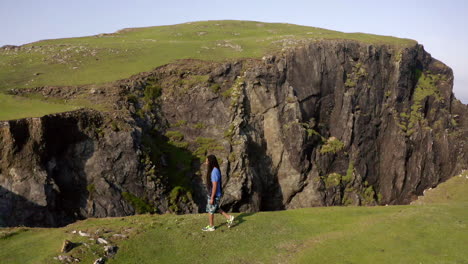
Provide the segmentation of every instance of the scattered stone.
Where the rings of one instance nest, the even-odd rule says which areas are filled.
[[[78,233],[80,236],[89,237],[90,235],[90,234],[83,232],[81,231],[82,230],[78,231]]]
[[[243,50],[242,46],[237,44],[231,43],[231,42],[227,40],[224,40],[217,43],[218,48],[219,47],[225,47],[230,48],[238,52],[244,51]]]
[[[108,244],[108,240],[107,242],[106,240],[102,238],[98,238],[97,241],[99,244]]]
[[[96,260],[95,261],[93,264],[104,264],[105,263],[105,259],[104,258],[100,258]]]
[[[273,63],[275,61],[276,57],[272,55],[265,55],[267,56],[263,56],[262,59],[264,62],[269,63]]]
[[[0,49],[11,50],[15,49],[19,49],[20,48],[19,46],[11,45],[5,45],[1,47],[0,48]]]
[[[59,260],[61,262],[70,263],[75,262],[79,262],[81,261],[77,258],[75,258],[71,256],[63,255],[59,255],[58,257],[54,257],[55,260]]]
[[[127,238],[127,236],[122,234],[115,234],[111,236],[121,238]]]
[[[75,246],[76,245],[72,242],[68,240],[65,240],[62,246],[61,252],[64,253],[66,253],[73,249]]]
[[[74,230],[70,233],[75,234],[78,232],[75,230]]]
[[[114,256],[117,252],[118,248],[117,246],[106,246],[104,247],[104,251],[106,255],[106,256],[110,257]]]

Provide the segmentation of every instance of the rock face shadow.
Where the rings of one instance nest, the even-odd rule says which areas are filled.
[[[284,209],[282,189],[278,179],[277,168],[274,168],[272,158],[268,155],[266,150],[266,146],[255,142],[251,142],[248,150],[248,154],[251,160],[255,165],[253,169],[254,173],[253,177],[259,177],[256,182],[262,185],[255,187],[261,190],[260,203],[260,211],[267,211],[282,210]]]
[[[46,206],[39,205],[31,201],[20,195],[14,193],[0,186],[0,227],[12,227],[21,225],[26,226],[54,226],[56,222],[52,214],[53,212]]]
[[[0,226],[16,226],[20,225],[38,227],[62,226],[87,217],[82,210],[86,207],[89,193],[85,168],[85,164],[95,151],[95,145],[90,135],[82,128],[92,126],[97,120],[91,119],[84,121],[78,121],[76,116],[71,114],[62,116],[56,115],[45,116],[39,119],[34,118],[9,121],[1,127],[2,137],[2,146],[0,150],[4,158],[0,165]]]

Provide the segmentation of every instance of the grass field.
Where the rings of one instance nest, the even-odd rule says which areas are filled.
[[[57,86],[93,84],[101,84],[129,77],[138,73],[152,70],[156,67],[183,59],[190,58],[213,61],[218,61],[235,58],[259,58],[268,53],[309,41],[324,39],[347,39],[376,44],[390,44],[396,48],[417,44],[413,40],[359,33],[346,33],[318,28],[288,24],[247,21],[205,21],[166,26],[127,29],[111,34],[102,34],[94,36],[60,39],[44,40],[24,45],[16,49],[0,49],[0,93],[13,88],[27,88],[51,85]],[[40,106],[23,110],[23,105],[17,105],[0,105],[0,113],[9,111],[5,118],[11,119],[29,116],[29,110],[33,109],[39,113],[46,112]],[[41,105],[48,109],[57,109],[51,112],[67,111],[69,107],[49,104],[35,99],[31,99],[35,106]]]
[[[9,95],[0,93],[0,120],[7,120],[23,118],[30,117],[38,117],[49,114],[58,112],[69,111],[74,110],[79,108],[79,106],[67,104],[59,103],[53,103],[31,98],[22,97]]]
[[[61,244],[65,238],[75,242],[89,242],[89,247],[80,245],[68,254],[90,263],[102,254],[102,247],[82,237],[69,233],[73,230],[83,230],[90,233],[101,232],[102,236],[120,247],[116,257],[109,259],[107,263],[468,263],[468,252],[465,247],[468,243],[468,171],[461,175],[453,178],[430,191],[413,205],[401,206],[366,207],[336,207],[308,208],[284,211],[236,214],[239,223],[230,229],[223,224],[224,220],[221,216],[216,216],[217,228],[215,232],[203,232],[199,229],[207,223],[207,215],[142,215],[120,218],[92,219],[78,222],[63,228],[44,229],[40,228],[12,228],[0,230],[0,263],[59,263],[53,257],[59,255]],[[114,233],[128,234],[129,238],[124,240],[112,239]]]
[[[223,60],[229,58],[261,57],[268,52],[281,49],[285,45],[293,46],[299,40],[334,39],[348,39],[377,44],[389,44],[397,46],[404,46],[417,44],[413,40],[359,33],[345,33],[318,28],[288,24],[255,22],[251,21],[205,21],[166,26],[128,29],[113,34],[63,39],[44,40],[25,45],[19,50],[6,50],[0,51],[0,89],[31,87],[47,85],[71,85],[101,83],[112,81],[127,77],[140,72],[148,71],[156,67],[181,59],[192,58],[206,60]]]

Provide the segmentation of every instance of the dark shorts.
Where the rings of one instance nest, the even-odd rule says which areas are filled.
[[[206,212],[212,214],[216,213],[218,211],[220,203],[221,197],[215,197],[214,202],[212,205],[210,203],[211,197],[207,197],[207,201]]]

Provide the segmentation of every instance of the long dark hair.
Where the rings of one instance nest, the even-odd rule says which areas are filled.
[[[208,191],[211,191],[212,186],[211,177],[212,170],[215,168],[218,168],[219,170],[219,165],[216,156],[212,155],[208,155],[210,156],[207,156],[208,164],[207,163],[208,167],[206,177],[206,179]]]

